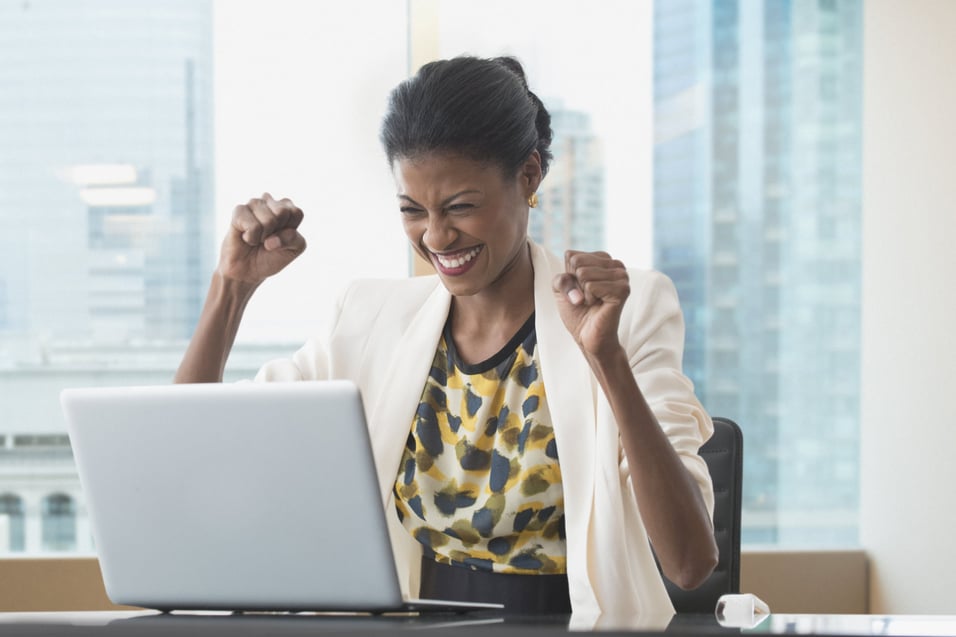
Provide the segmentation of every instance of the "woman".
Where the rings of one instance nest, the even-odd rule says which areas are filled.
[[[718,558],[711,522],[713,496],[706,466],[696,452],[713,427],[679,368],[684,328],[674,288],[661,273],[629,270],[605,253],[568,252],[562,262],[527,237],[528,216],[550,160],[550,115],[529,88],[517,60],[462,57],[428,64],[393,91],[380,135],[396,182],[401,219],[412,247],[436,268],[437,275],[401,281],[358,281],[343,296],[332,331],[324,345],[312,340],[288,360],[270,362],[259,372],[258,380],[349,378],[360,386],[368,417],[382,495],[391,519],[397,566],[407,593],[428,597],[504,602],[510,611],[612,613],[671,609],[653,554],[669,579],[690,589],[710,574]],[[298,229],[303,213],[288,200],[265,195],[236,208],[197,330],[175,379],[178,383],[219,381],[246,303],[260,283],[283,268],[306,248]]]

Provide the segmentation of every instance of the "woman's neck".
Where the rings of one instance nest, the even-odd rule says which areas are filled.
[[[518,262],[493,286],[474,295],[453,297],[451,307],[451,331],[460,356],[466,363],[478,363],[497,353],[514,335],[534,311],[534,273],[529,248],[522,252]]]

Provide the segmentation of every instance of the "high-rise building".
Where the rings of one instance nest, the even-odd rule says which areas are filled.
[[[529,231],[533,239],[560,256],[567,249],[591,251],[604,249],[605,198],[603,150],[600,141],[591,129],[590,116],[584,112],[569,110],[559,106],[548,107],[552,120],[553,139],[551,147],[554,157],[547,175],[538,191],[540,202],[539,208],[530,212]]]
[[[64,338],[104,341],[188,337],[198,314],[210,263],[214,219],[212,207],[212,21],[210,0],[172,0],[149,6],[117,0],[1,0],[0,7],[0,284],[0,337],[8,346]]]
[[[672,276],[680,294],[688,328],[685,366],[710,412],[739,420],[745,434],[744,541],[793,544],[855,543],[858,488],[861,165],[861,8],[859,0],[782,0],[768,3],[739,0],[671,0],[655,4],[655,266]]]
[[[118,0],[0,0],[0,402],[5,417],[0,422],[0,551],[91,550],[85,509],[56,397],[60,389],[69,385],[167,382],[199,313],[213,258],[212,0],[168,0],[151,4]]]

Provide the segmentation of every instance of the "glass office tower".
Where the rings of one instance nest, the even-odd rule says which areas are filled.
[[[101,341],[188,337],[197,316],[210,265],[202,261],[212,228],[212,98],[211,11],[209,1],[179,0],[146,5],[115,0],[3,0],[0,4],[0,108],[0,217],[3,267],[0,334],[7,339],[95,339]]]
[[[121,0],[0,0],[0,394],[4,416],[0,424],[0,551],[89,550],[84,508],[57,399],[58,390],[69,385],[168,382],[200,310],[213,259],[212,18],[210,0],[164,0],[158,4]]]
[[[674,278],[688,320],[685,366],[709,412],[738,420],[745,436],[744,541],[796,545],[856,543],[859,406],[861,138],[861,8],[859,0],[777,0],[770,2],[735,0],[670,0],[655,4],[655,266]]]
[[[553,160],[546,178],[539,189],[540,207],[530,212],[529,233],[534,240],[560,256],[569,248],[587,251],[603,250],[605,246],[605,221],[606,217],[603,148],[601,141],[592,130],[589,113],[568,109],[559,104],[548,104],[548,109],[551,116]]]

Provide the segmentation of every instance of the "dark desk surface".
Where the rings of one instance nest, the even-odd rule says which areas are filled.
[[[419,631],[434,635],[476,636],[492,635],[496,637],[557,634],[573,630],[600,630],[609,633],[639,632],[649,635],[714,635],[736,633],[869,636],[874,635],[956,636],[956,616],[812,615],[772,615],[751,629],[721,627],[712,615],[682,615],[653,619],[643,618],[586,620],[564,616],[551,617],[504,616],[486,613],[371,616],[367,615],[297,614],[200,614],[190,613],[163,615],[150,611],[134,612],[37,613],[0,613],[0,635],[108,635],[112,636],[195,635],[315,635],[319,633],[342,633],[363,634],[406,631]]]

